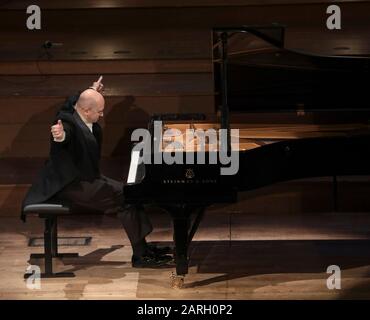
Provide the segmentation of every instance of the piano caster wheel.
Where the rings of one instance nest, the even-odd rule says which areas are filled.
[[[173,271],[170,278],[170,284],[171,288],[176,289],[180,289],[182,288],[184,284],[184,280],[185,276],[181,275],[176,275]]]

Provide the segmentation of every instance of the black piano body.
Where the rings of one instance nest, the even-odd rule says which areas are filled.
[[[279,26],[263,27],[218,28],[213,31],[213,53],[215,88],[216,114],[212,120],[198,114],[180,114],[154,115],[149,126],[150,136],[146,139],[152,139],[156,122],[164,125],[159,145],[151,141],[146,163],[140,162],[144,155],[144,151],[133,151],[128,181],[124,188],[126,202],[134,204],[153,204],[166,209],[173,218],[176,272],[172,286],[181,286],[188,271],[188,248],[205,211],[208,206],[217,203],[231,203],[237,201],[239,193],[283,181],[312,177],[332,176],[335,184],[337,175],[370,175],[370,103],[367,86],[370,73],[370,57],[358,56],[321,56],[284,49],[284,28]],[[205,151],[205,164],[186,162],[186,147],[180,144],[179,149],[166,149],[164,139],[167,131],[178,130],[170,139],[171,144],[188,129],[203,129],[226,130],[229,138],[221,144],[210,146]],[[219,159],[221,151],[239,158],[237,174],[223,176],[220,169],[228,166]],[[165,164],[153,164],[158,153],[180,151],[183,157],[183,163]],[[232,129],[239,129],[238,145],[234,147],[232,137]],[[140,143],[144,145],[149,142],[145,140]],[[255,41],[260,42],[257,50]],[[211,163],[210,158],[218,160]]]

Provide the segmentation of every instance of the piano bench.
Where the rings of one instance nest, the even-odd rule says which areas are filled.
[[[34,204],[26,206],[23,211],[26,216],[33,215],[38,215],[38,217],[44,219],[44,254],[30,254],[30,260],[44,258],[45,268],[44,273],[41,274],[41,278],[73,277],[76,275],[70,272],[53,273],[53,258],[65,258],[78,257],[78,253],[63,253],[65,254],[58,253],[57,217],[71,214],[70,208],[68,206],[58,203],[41,203],[39,204]],[[24,278],[30,277],[33,274],[25,273]]]

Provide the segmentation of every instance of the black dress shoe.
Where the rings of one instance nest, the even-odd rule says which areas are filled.
[[[165,255],[161,256],[151,255],[145,254],[147,255],[139,256],[132,256],[132,266],[136,268],[153,268],[160,267],[165,265],[169,262],[172,261],[172,257],[170,256]]]
[[[156,256],[160,256],[168,254],[173,254],[173,252],[172,248],[167,246],[161,247],[159,247],[153,244],[149,244],[148,242],[147,247],[147,251],[151,254],[155,255]]]

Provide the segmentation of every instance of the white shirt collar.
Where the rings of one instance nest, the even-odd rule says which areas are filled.
[[[78,112],[76,108],[76,111],[82,120],[93,134],[93,124],[89,122],[85,119],[83,115]]]
[[[84,122],[90,130],[92,133],[93,131],[93,124],[91,123],[85,122],[84,120]]]

